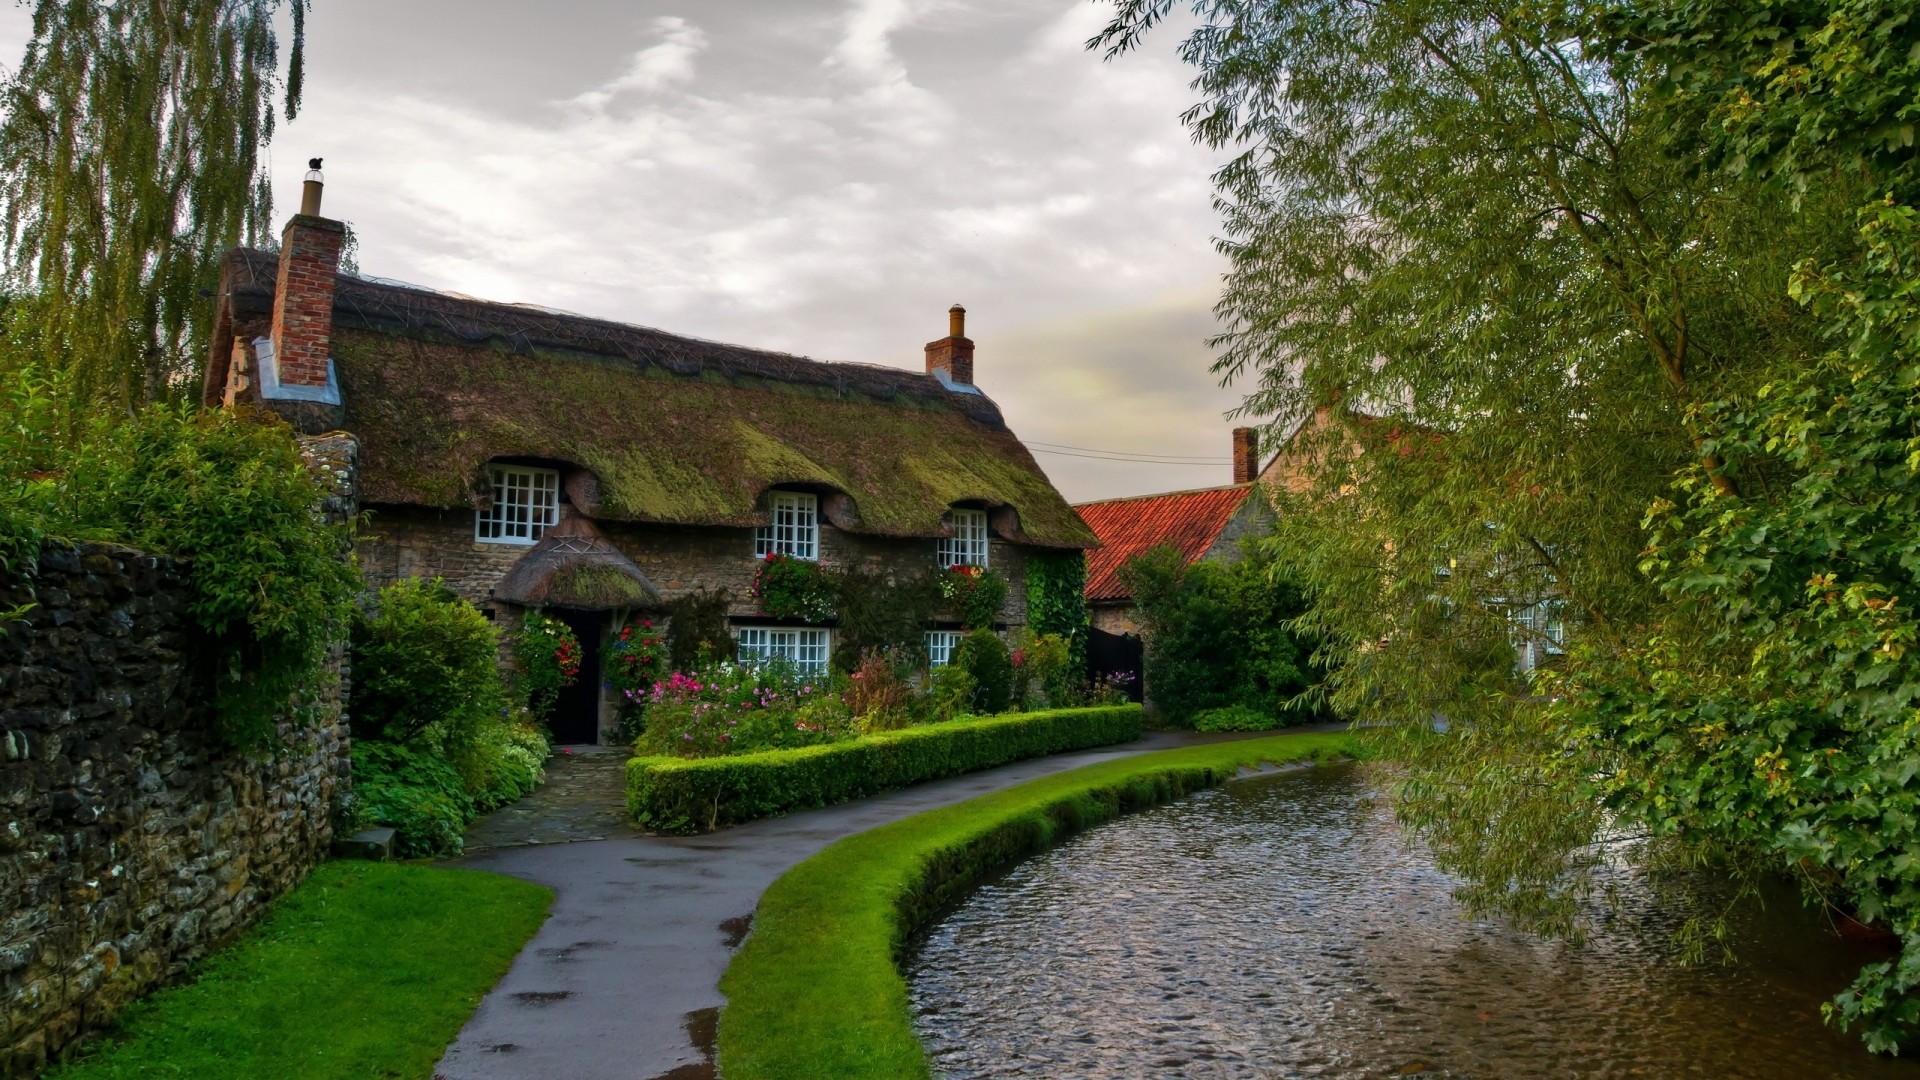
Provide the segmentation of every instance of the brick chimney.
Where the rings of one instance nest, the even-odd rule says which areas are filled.
[[[304,181],[301,212],[290,219],[284,230],[271,316],[270,355],[261,357],[260,396],[303,428],[326,423],[319,410],[340,405],[338,387],[330,368],[329,351],[337,268],[345,234],[344,223],[319,216],[323,183],[318,158],[314,158]],[[280,402],[313,404],[280,406]]]
[[[949,336],[929,343],[925,346],[926,372],[951,386],[972,386],[974,381],[973,366],[974,343],[964,336],[965,308],[956,303],[949,310]]]
[[[1233,484],[1250,483],[1257,478],[1259,466],[1258,435],[1257,429],[1246,427],[1232,429]]]

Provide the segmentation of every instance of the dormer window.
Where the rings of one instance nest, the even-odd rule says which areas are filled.
[[[491,505],[476,511],[475,538],[478,542],[531,545],[538,542],[546,530],[558,523],[559,476],[556,470],[528,466],[490,465],[488,471],[493,493]]]
[[[762,557],[775,554],[806,560],[817,560],[819,548],[818,499],[813,493],[776,491],[772,493],[772,525],[759,527],[756,532],[756,555]]]
[[[953,535],[939,539],[937,558],[942,568],[957,565],[978,566],[984,568],[988,566],[988,519],[985,511],[973,509],[954,509],[950,513]]]

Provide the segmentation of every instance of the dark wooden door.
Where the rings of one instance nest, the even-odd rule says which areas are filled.
[[[1143,647],[1141,638],[1134,635],[1119,635],[1092,628],[1089,634],[1087,652],[1088,678],[1096,681],[1110,674],[1122,672],[1131,676],[1129,695],[1134,702],[1142,701]]]
[[[601,654],[607,618],[606,612],[553,609],[549,613],[568,625],[579,639],[583,655],[578,679],[559,692],[548,720],[549,729],[556,744],[569,745],[593,744],[600,742],[599,717],[602,685]]]

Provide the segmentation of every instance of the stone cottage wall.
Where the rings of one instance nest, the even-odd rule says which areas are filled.
[[[369,584],[376,588],[406,577],[442,577],[454,591],[483,609],[494,607],[491,590],[529,548],[473,540],[473,511],[381,506],[375,508],[357,550]],[[697,591],[726,588],[735,599],[729,614],[743,619],[757,614],[750,592],[757,569],[752,529],[595,522],[606,538],[637,564],[669,602]],[[879,537],[849,532],[821,523],[821,565],[831,569],[854,568],[903,576],[923,573],[934,566],[936,543],[933,539]],[[1014,626],[1026,623],[1025,554],[1020,547],[996,539],[990,545],[989,564],[1010,586],[1000,620]]]

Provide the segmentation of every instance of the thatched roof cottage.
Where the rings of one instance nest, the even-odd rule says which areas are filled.
[[[344,226],[319,216],[319,177],[310,173],[304,210],[287,224],[280,253],[235,249],[224,260],[204,395],[209,406],[259,401],[310,432],[344,429],[359,441],[358,495],[371,520],[358,554],[372,585],[408,576],[437,576],[488,612],[511,620],[526,606],[547,607],[571,623],[590,647],[626,611],[653,609],[700,590],[730,594],[729,621],[743,650],[823,664],[835,646],[833,625],[775,625],[761,615],[749,591],[759,563],[769,551],[887,574],[919,573],[938,563],[985,563],[1010,583],[1003,623],[1024,623],[1023,561],[1034,551],[1078,551],[1098,544],[973,379],[973,351],[958,305],[949,314],[949,335],[925,345],[925,371],[813,360],[519,305],[490,302],[336,273]],[[575,701],[564,701],[552,722],[561,740],[594,741],[609,715],[591,671]],[[933,626],[928,641],[937,656],[954,636],[953,627]]]

